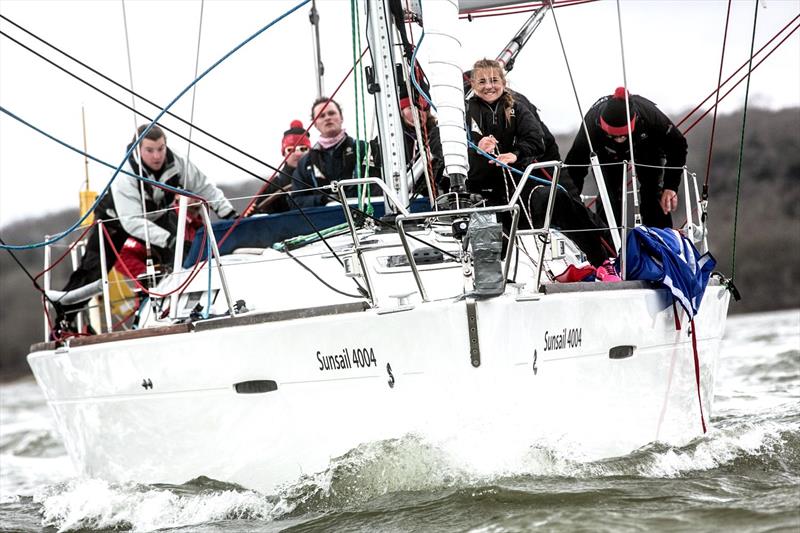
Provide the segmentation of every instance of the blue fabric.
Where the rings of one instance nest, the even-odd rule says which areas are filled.
[[[231,254],[235,249],[248,247],[257,248],[267,248],[276,243],[295,236],[313,233],[345,222],[345,215],[341,205],[334,205],[303,209],[305,216],[296,210],[278,214],[260,215],[241,219],[231,235],[219,245],[221,255]],[[206,258],[206,247],[201,245],[205,232],[205,228],[199,228],[183,263],[184,268],[190,268],[195,262]],[[218,242],[233,224],[235,220],[221,220],[212,224],[213,231]],[[428,198],[418,198],[411,205],[411,212],[421,212],[431,209]],[[373,217],[380,218],[385,214],[383,202],[373,202],[374,210]],[[306,217],[311,220],[313,226],[307,221]]]
[[[689,239],[673,229],[660,229],[641,226],[631,231],[627,236],[626,280],[647,280],[661,283],[670,290],[674,299],[684,308],[691,319],[698,312],[704,292],[716,263],[715,259],[708,253],[701,255]]]

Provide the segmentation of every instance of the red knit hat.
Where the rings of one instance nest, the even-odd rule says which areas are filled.
[[[293,120],[290,125],[290,128],[284,132],[284,134],[281,145],[281,153],[284,153],[287,147],[304,146],[311,147],[310,138],[304,127],[302,122],[299,120]]]
[[[405,108],[410,107],[412,101],[411,97],[409,97],[407,88],[405,84],[400,84],[398,94],[400,105],[401,110]],[[429,104],[420,94],[419,96],[414,88],[413,92],[417,97],[417,108],[424,110],[428,110]]]
[[[609,136],[625,136],[634,131],[637,117],[635,113],[632,113],[630,124],[627,121],[626,100],[626,89],[623,87],[618,87],[610,98],[605,103],[601,111],[600,118],[600,126]]]

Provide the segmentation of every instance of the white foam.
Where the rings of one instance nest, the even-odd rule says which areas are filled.
[[[33,498],[43,505],[43,526],[57,527],[60,532],[83,528],[106,529],[130,527],[132,531],[148,531],[164,528],[183,527],[229,519],[239,519],[243,518],[265,520],[273,518],[273,504],[264,496],[255,492],[226,490],[199,494],[177,494],[169,490],[135,485],[112,485],[104,481],[95,479],[72,480],[65,484],[47,489]]]

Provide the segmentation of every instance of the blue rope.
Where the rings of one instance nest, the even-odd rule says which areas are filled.
[[[220,64],[244,46],[277,23],[312,0],[303,0],[294,7],[287,11],[271,22],[257,31],[227,53],[214,63],[184,89],[166,106],[162,109],[126,152],[121,162],[115,169],[114,173],[105,188],[85,214],[68,229],[45,241],[28,245],[10,245],[0,244],[0,249],[15,250],[20,250],[40,248],[57,242],[76,229],[93,211],[102,198],[106,195],[111,185],[132,153],[161,117],[181,98],[193,87]]]
[[[470,140],[468,138],[468,145],[475,150],[478,154],[483,156],[490,160],[494,161],[498,165],[520,176],[524,175],[524,172],[509,166],[501,162],[490,154],[482,150]],[[530,174],[528,179],[547,185],[552,185],[551,181]],[[558,184],[557,187],[566,192],[566,190],[562,185]]]
[[[23,119],[0,105],[0,111],[11,117],[44,136],[61,145],[102,165],[112,169],[117,169],[114,165],[93,156],[51,135]],[[185,195],[202,200],[204,200],[202,197],[187,190],[171,186],[146,177],[137,175],[124,170],[120,170],[121,173],[139,180],[179,194]]]

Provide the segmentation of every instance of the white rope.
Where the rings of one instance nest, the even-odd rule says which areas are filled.
[[[147,261],[146,262],[146,271],[151,283],[151,288],[155,283],[155,271],[151,256],[151,247],[145,198],[144,181],[139,179],[139,187],[144,228],[145,244]],[[121,0],[126,48],[130,85],[131,90],[132,110],[134,127],[133,131],[137,133],[137,118],[133,76],[130,44],[125,4],[125,0]],[[141,150],[137,148],[134,152],[138,167],[138,173],[140,177],[144,177],[143,166],[141,159]]]
[[[195,80],[198,76],[199,68],[199,57],[201,42],[204,7],[204,0],[201,0],[200,7],[200,12],[198,28],[198,34],[196,52],[196,56],[194,76]],[[192,145],[191,141],[193,129],[193,120],[195,108],[196,90],[198,85],[194,85],[192,89],[192,95],[190,116],[189,123],[188,146],[187,151],[187,167],[188,169],[190,158],[190,153]]]
[[[626,67],[622,28],[620,4],[619,0],[616,3],[617,8],[619,35],[621,56],[623,75],[623,83],[625,90],[625,100],[628,135],[632,188],[632,192],[634,200],[634,222],[635,226],[640,225],[639,201],[638,192],[638,178],[635,161],[631,124],[630,102],[629,98],[630,94],[628,87],[626,72]],[[619,223],[624,227],[626,223],[625,213],[622,213],[622,219]]]
[[[584,132],[586,136],[589,147],[591,153],[594,153],[594,151],[586,123],[584,114],[581,107],[573,76],[563,41],[558,24],[555,10],[553,4],[553,0],[548,0],[551,6],[550,11],[552,14],[559,41],[566,66],[575,98]]]

